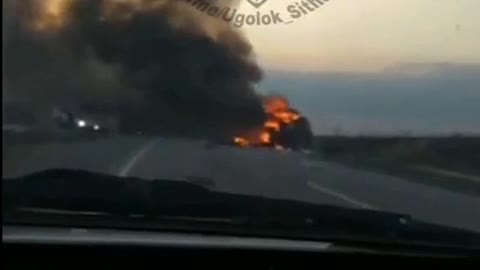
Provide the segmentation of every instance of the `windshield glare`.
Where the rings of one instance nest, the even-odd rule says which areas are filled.
[[[17,180],[35,173],[58,169],[82,171],[125,179],[168,180],[189,183],[212,191],[274,199],[285,199],[313,204],[402,214],[424,222],[480,232],[480,87],[480,21],[478,17],[480,2],[476,0],[439,1],[431,0],[384,1],[376,0],[350,1],[344,0],[314,1],[113,0],[4,0],[3,5],[3,38],[2,133],[3,179]],[[49,208],[68,211],[67,205],[57,204]],[[131,208],[132,214],[142,210]]]

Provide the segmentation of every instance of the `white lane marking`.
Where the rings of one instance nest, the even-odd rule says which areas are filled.
[[[427,166],[409,166],[412,168],[419,171],[423,171],[428,173],[432,173],[449,177],[459,178],[472,181],[480,182],[480,177],[459,172],[455,171],[447,170],[439,168]]]
[[[307,186],[311,187],[311,188],[329,195],[340,199],[350,203],[358,207],[373,210],[377,210],[379,209],[369,204],[350,197],[346,195],[330,189],[320,185],[319,184],[308,181]]]
[[[156,143],[156,141],[154,140],[146,144],[128,160],[128,161],[121,169],[118,173],[118,176],[123,177],[127,177],[131,170],[145,154],[151,150]]]

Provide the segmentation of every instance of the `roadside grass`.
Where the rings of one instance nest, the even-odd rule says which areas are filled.
[[[480,148],[480,137],[419,137],[415,138],[409,137],[391,137],[387,138],[367,137],[355,137],[326,136],[316,137],[314,158],[333,162],[355,168],[377,172],[399,177],[406,180],[472,195],[480,196]]]

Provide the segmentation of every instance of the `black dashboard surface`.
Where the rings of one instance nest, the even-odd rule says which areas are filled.
[[[383,253],[379,248],[363,248],[326,242],[317,242],[225,236],[152,233],[129,231],[120,232],[79,229],[57,229],[43,230],[36,234],[22,228],[3,227],[3,265],[5,269],[29,269],[40,267],[47,269],[62,269],[79,268],[98,269],[131,268],[140,269],[171,268],[190,269],[195,268],[226,269],[318,269],[327,267],[356,266],[379,266],[390,267],[394,266],[443,265],[450,263],[455,266],[478,264],[480,259],[475,253],[465,254],[467,256],[449,256],[448,251],[443,251],[441,255],[400,251]]]
[[[305,252],[235,249],[169,248],[114,246],[83,246],[27,244],[10,244],[5,246],[3,251],[6,256],[4,263],[7,269],[25,269],[35,267],[46,267],[46,269],[68,269],[72,267],[112,269],[118,267],[135,267],[135,269],[174,268],[209,267],[207,268],[230,269],[317,269],[326,267],[355,266],[355,267],[376,265],[374,266],[407,266],[432,264],[437,265],[448,263],[456,266],[480,263],[471,259],[436,258],[428,257],[368,255],[357,253],[335,253]]]

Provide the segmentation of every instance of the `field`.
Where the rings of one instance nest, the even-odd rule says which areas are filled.
[[[465,137],[461,136],[441,137],[361,137],[327,136],[316,136],[315,141],[315,148],[318,158],[333,161],[355,167],[386,173],[403,177],[409,180],[458,191],[476,194],[480,195],[480,137]]]

